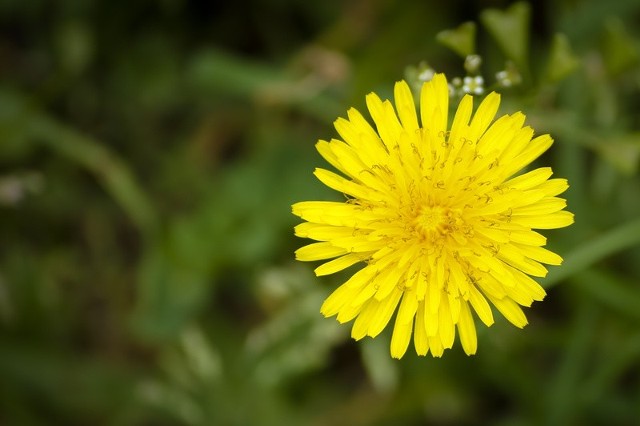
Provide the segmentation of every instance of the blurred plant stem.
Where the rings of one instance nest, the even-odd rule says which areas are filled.
[[[587,295],[601,304],[630,319],[640,320],[640,310],[637,309],[640,304],[640,294],[634,286],[629,286],[628,277],[613,273],[604,268],[589,268],[588,270],[578,273],[569,279],[571,285],[578,287]]]
[[[553,425],[571,424],[572,417],[575,412],[576,404],[578,399],[581,379],[588,360],[588,350],[594,337],[599,312],[594,301],[583,298],[578,303],[577,309],[562,358],[547,391],[547,400],[548,408],[544,410],[546,419],[544,424]]]
[[[97,140],[55,120],[36,108],[29,105],[25,95],[0,91],[0,105],[10,106],[0,111],[0,127],[22,132],[27,141],[34,140],[45,145],[55,153],[60,155],[85,168],[96,177],[126,213],[144,237],[150,238],[154,235],[158,224],[158,218],[151,202],[126,164]]]
[[[582,244],[565,256],[564,262],[561,268],[556,268],[550,271],[547,277],[542,280],[542,285],[547,289],[552,287],[567,278],[584,270],[599,261],[615,253],[640,245],[640,218],[626,223],[606,232],[602,235]]]

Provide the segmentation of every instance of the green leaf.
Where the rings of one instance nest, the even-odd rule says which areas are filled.
[[[634,175],[637,171],[640,158],[640,133],[635,133],[622,136],[616,139],[610,140],[597,146],[597,149],[603,157],[621,172],[627,175]]]
[[[567,278],[584,270],[609,256],[640,244],[640,218],[620,225],[613,229],[605,232],[601,235],[580,245],[564,256],[564,262],[562,266],[551,270],[545,279],[541,279],[541,285],[545,288],[550,288]]]
[[[158,218],[153,204],[126,161],[109,149],[107,144],[77,130],[72,126],[61,122],[32,106],[27,95],[0,89],[0,130],[7,130],[10,139],[16,139],[12,143],[22,142],[29,145],[34,141],[46,147],[53,153],[88,170],[102,185],[105,189],[129,216],[143,235],[150,236],[155,233],[158,222]]]
[[[184,250],[180,251],[175,249],[178,244],[174,238],[148,245],[138,269],[137,286],[138,298],[132,317],[132,323],[133,331],[140,337],[148,341],[159,341],[175,338],[183,329],[199,312],[209,296],[213,282],[208,279],[209,273],[205,268],[198,266],[199,260],[186,259]]]
[[[584,385],[584,399],[587,404],[593,404],[600,400],[605,396],[607,392],[623,379],[626,372],[633,368],[640,356],[640,334],[636,333],[629,333],[620,344],[622,345],[612,348],[612,356],[607,358],[607,361],[599,363],[590,373],[588,379]]]
[[[442,31],[437,34],[436,38],[438,42],[451,49],[463,58],[476,52],[475,51],[476,27],[475,22],[465,22],[456,28]]]
[[[143,377],[141,372],[108,360],[97,357],[93,354],[87,355],[70,347],[59,349],[60,344],[45,344],[42,338],[36,339],[32,336],[18,340],[8,338],[4,334],[0,344],[0,371],[5,389],[10,389],[15,401],[43,401],[48,410],[30,410],[33,417],[29,416],[30,423],[23,423],[24,419],[22,407],[3,404],[2,418],[4,424],[30,424],[34,425],[51,424],[53,418],[55,423],[60,419],[75,419],[80,424],[94,421],[96,415],[106,424],[122,424],[119,420],[135,414],[136,385]],[[67,387],[74,392],[60,392]],[[4,390],[3,399],[8,394]],[[47,420],[34,421],[43,418]]]
[[[481,21],[497,43],[506,56],[510,59],[522,70],[528,70],[529,26],[531,13],[529,4],[524,2],[519,2],[514,4],[505,11],[494,9],[488,9],[482,12],[480,16]]]
[[[605,65],[609,74],[618,74],[628,69],[637,63],[640,58],[640,55],[633,39],[628,33],[621,20],[617,18],[609,18],[605,24],[602,45],[602,52]]]
[[[361,345],[362,360],[367,373],[374,387],[381,393],[387,393],[391,392],[397,387],[399,380],[399,371],[397,363],[389,356],[389,349],[388,342],[383,339],[374,339],[368,340]]]
[[[272,305],[272,315],[251,331],[247,339],[246,352],[250,365],[254,368],[252,375],[261,385],[273,387],[299,374],[307,372],[325,365],[331,349],[348,338],[347,329],[339,325],[337,321],[324,318],[319,313],[319,309],[326,294],[325,290],[313,286],[314,277],[308,268],[297,266],[285,268],[272,268],[259,274],[259,286],[262,302],[266,306]]]
[[[211,49],[213,50],[205,50],[194,55],[187,68],[188,80],[195,90],[207,93],[212,92],[244,97],[252,97],[259,89],[277,82],[281,83],[285,81],[283,73],[278,68],[247,60],[231,54]]]
[[[96,47],[92,31],[90,27],[81,22],[75,21],[70,21],[62,24],[57,30],[55,35],[57,52],[61,67],[73,75],[77,75],[84,71],[91,62],[94,56]]]
[[[597,268],[593,267],[579,273],[572,277],[571,282],[575,289],[583,291],[600,304],[606,306],[613,311],[626,317],[636,320],[640,320],[640,291],[621,274],[616,274],[605,268]]]
[[[547,66],[547,77],[550,82],[557,82],[565,78],[577,69],[580,65],[580,61],[573,53],[566,34],[558,33],[553,38],[549,60]]]

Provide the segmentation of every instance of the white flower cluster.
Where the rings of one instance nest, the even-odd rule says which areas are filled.
[[[508,88],[515,86],[521,83],[521,77],[519,73],[512,62],[507,62],[504,70],[499,71],[495,75],[495,84],[487,88],[485,85],[485,80],[481,73],[482,57],[477,54],[473,54],[466,57],[464,63],[464,68],[466,72],[466,76],[453,78],[448,85],[450,96],[460,98],[466,94],[475,95],[482,95],[493,90],[493,87]],[[407,80],[409,81],[415,93],[417,93],[425,82],[431,81],[437,71],[425,62],[421,62],[417,67],[408,67],[406,73]]]

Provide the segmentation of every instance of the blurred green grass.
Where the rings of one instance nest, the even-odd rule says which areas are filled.
[[[637,172],[640,155],[640,6],[633,0],[533,2],[530,7],[505,1],[389,2],[383,0],[309,3],[287,0],[221,4],[200,1],[60,2],[1,0],[0,5],[0,389],[0,423],[10,425],[104,425],[436,424],[561,425],[634,424],[640,416],[640,179]],[[290,205],[295,201],[336,197],[315,181],[311,172],[322,161],[313,147],[317,139],[336,137],[331,122],[352,106],[364,109],[364,95],[372,90],[388,95],[407,67],[424,60],[440,71],[461,76],[463,60],[436,40],[437,33],[476,21],[483,72],[489,80],[511,57],[523,72],[523,85],[504,92],[503,112],[522,110],[538,133],[551,132],[557,143],[542,160],[572,184],[566,196],[577,223],[568,229],[548,233],[551,246],[567,260],[543,281],[550,295],[528,311],[530,325],[520,332],[501,320],[490,330],[479,329],[480,354],[467,358],[457,346],[441,360],[409,355],[398,363],[388,357],[388,335],[354,344],[347,329],[321,317],[318,307],[341,277],[314,278],[311,265],[294,264],[293,251],[303,243],[293,237]]]

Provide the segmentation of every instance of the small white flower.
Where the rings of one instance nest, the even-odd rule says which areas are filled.
[[[478,76],[472,77],[468,76],[463,78],[462,92],[469,94],[480,95],[484,93],[484,80],[482,76]]]
[[[431,81],[435,74],[435,71],[431,68],[427,68],[423,70],[422,70],[418,76],[418,79],[423,82],[426,82]]]
[[[482,59],[480,55],[474,54],[466,56],[464,63],[464,67],[467,72],[471,74],[476,74],[478,71],[482,63]]]
[[[496,79],[501,86],[506,87],[511,87],[513,84],[508,72],[504,70],[497,73],[496,74]]]

